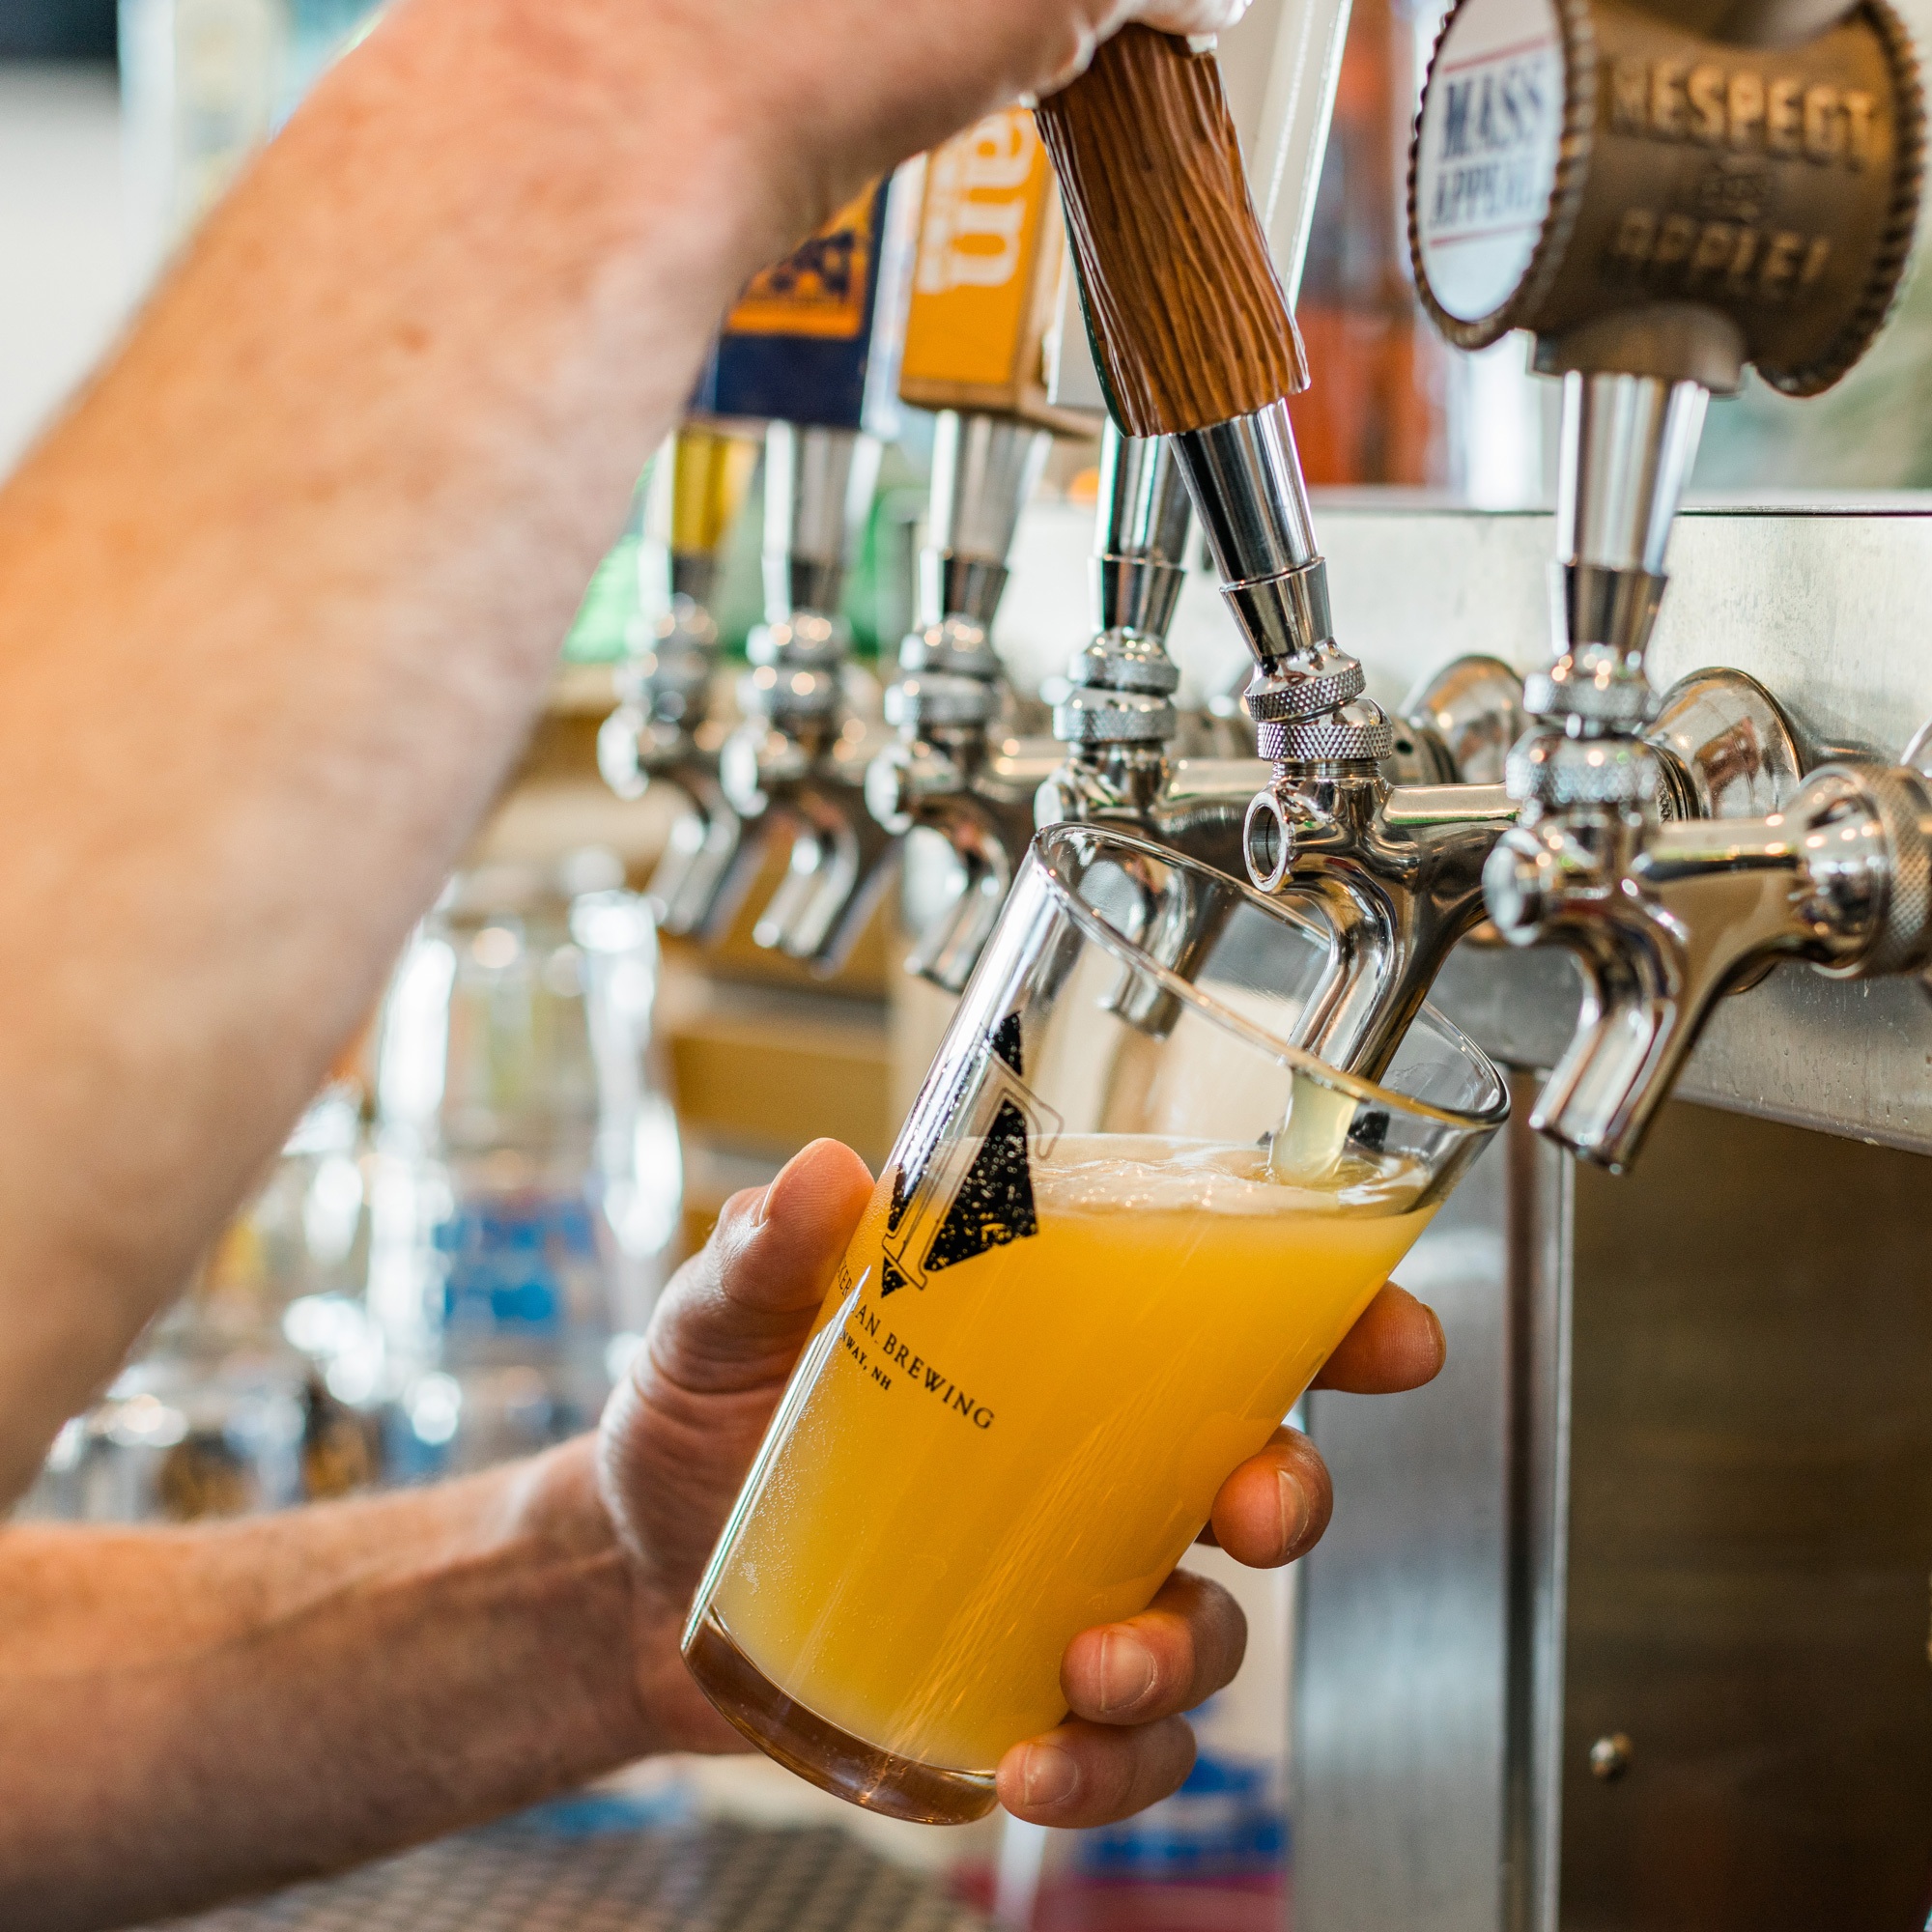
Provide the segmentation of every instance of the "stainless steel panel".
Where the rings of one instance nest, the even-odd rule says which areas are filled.
[[[1727,1000],[1717,1012],[1677,1091],[1687,1099],[1919,1152],[1932,1152],[1932,1001],[1918,984],[1905,980],[1841,983],[1796,965],[1779,968],[1761,986]],[[1515,952],[1467,944],[1453,954],[1434,995],[1435,1003],[1501,1061],[1519,1067],[1549,1067],[1571,1036],[1579,985],[1569,957],[1552,951]]]
[[[1932,1879],[1932,1662],[1928,1662],[1928,1574],[1932,1574],[1932,1268],[1926,1261],[1925,1209],[1932,1171],[1921,1158],[1678,1104],[1633,1178],[1577,1175],[1561,1923],[1567,1932],[1907,1932],[1925,1923]],[[1611,1783],[1591,1774],[1591,1745],[1619,1732],[1633,1741],[1628,1772]]]
[[[1767,686],[1788,709],[1809,753],[1850,747],[1895,756],[1932,713],[1932,655],[1923,648],[1924,612],[1932,606],[1932,510],[1916,505],[1830,505],[1779,511],[1690,510],[1678,518],[1668,558],[1669,584],[1649,660],[1660,690],[1702,666],[1722,665],[1746,670]],[[1395,703],[1411,684],[1467,651],[1497,655],[1525,674],[1547,661],[1550,647],[1549,570],[1556,536],[1551,516],[1441,510],[1345,497],[1318,497],[1316,504],[1341,640],[1369,668],[1372,696]]]
[[[1379,1932],[1425,1924],[1434,1932],[1543,1931],[1553,1880],[1553,1684],[1560,1655],[1560,1416],[1541,1392],[1560,1386],[1553,1360],[1561,1339],[1560,1231],[1565,1170],[1552,1151],[1516,1127],[1491,1148],[1399,1271],[1406,1286],[1437,1308],[1450,1342],[1449,1365],[1431,1389],[1394,1402],[1321,1392],[1309,1399],[1309,1426],[1335,1474],[1337,1509],[1331,1531],[1303,1566],[1295,1710],[1295,1921],[1298,1932]]]

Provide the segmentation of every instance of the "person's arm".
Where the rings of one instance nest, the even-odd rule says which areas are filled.
[[[850,1151],[823,1143],[797,1158],[769,1190],[734,1201],[712,1243],[678,1274],[602,1435],[492,1475],[435,1491],[212,1529],[115,1533],[0,1528],[0,1923],[10,1932],[69,1932],[156,1918],[351,1862],[554,1793],[653,1749],[739,1747],[683,1667],[676,1641],[700,1571],[870,1186]],[[1098,1824],[1165,1795],[1187,1773],[1193,1747],[1179,1713],[1227,1681],[1241,1661],[1241,1613],[1217,1586],[1178,1576],[1145,1616],[1075,1639],[1063,1672],[1073,1719],[1048,1739],[1013,1748],[1000,1769],[1000,1796],[1018,1814],[1055,1825]],[[1240,1561],[1279,1564],[1314,1544],[1328,1518],[1328,1481],[1310,1444],[1287,1432],[1223,1486],[1213,1532]],[[1329,1365],[1330,1383],[1369,1390],[1416,1386],[1440,1365],[1441,1332],[1422,1305],[1388,1289]]]
[[[710,329],[736,289],[878,171],[1061,71],[1135,5],[1100,0],[400,0],[219,209],[108,369],[0,496],[0,1509],[188,1268],[373,998],[382,973],[515,755],[582,588],[620,525],[638,470],[686,397]]]

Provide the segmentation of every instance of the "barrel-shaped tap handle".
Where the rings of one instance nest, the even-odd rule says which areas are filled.
[[[1086,75],[1039,105],[1040,127],[1059,170],[1089,327],[1113,418],[1129,437],[1170,436],[1220,570],[1224,594],[1259,667],[1248,699],[1264,757],[1370,760],[1387,755],[1394,740],[1384,717],[1351,704],[1365,687],[1361,667],[1333,643],[1326,582],[1286,401],[1308,384],[1304,351],[1258,218],[1214,56],[1179,38],[1132,26],[1103,46]]]
[[[1308,385],[1305,358],[1251,198],[1236,128],[1212,52],[1195,52],[1183,39],[1132,25],[1100,47],[1085,75],[1040,104],[1037,121],[1059,174],[1101,379],[1116,421],[1129,436],[1151,437],[1196,430],[1260,411]]]

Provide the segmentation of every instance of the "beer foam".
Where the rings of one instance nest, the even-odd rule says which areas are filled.
[[[1291,1213],[1393,1213],[1405,1211],[1420,1192],[1425,1176],[1414,1161],[1351,1153],[1318,1186],[1296,1185],[1271,1175],[1268,1149],[1142,1136],[1067,1134],[1061,1137],[1044,1157],[1035,1151],[1033,1182],[1039,1206],[1065,1213],[1189,1212],[1253,1216]]]

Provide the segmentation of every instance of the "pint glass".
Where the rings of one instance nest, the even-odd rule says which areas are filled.
[[[1425,1009],[1378,1085],[1334,1072],[1293,1045],[1337,986],[1332,944],[1318,918],[1122,834],[1065,824],[1040,835],[850,1244],[700,1587],[683,1640],[688,1663],[717,1707],[766,1752],[821,1786],[875,1811],[933,1823],[983,1815],[1003,1751],[1062,1720],[1061,1657],[1073,1634],[1143,1610],[1205,1522],[1222,1480],[1267,1440],[1506,1113],[1505,1087],[1492,1065],[1438,1015]]]

